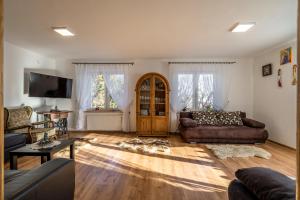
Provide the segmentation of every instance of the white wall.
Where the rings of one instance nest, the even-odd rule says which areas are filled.
[[[230,102],[228,106],[228,110],[239,110],[246,111],[249,117],[253,116],[253,59],[223,59],[226,60],[234,60],[238,63],[232,67],[234,67],[233,73],[232,87],[230,91],[229,98]],[[135,85],[138,79],[144,74],[150,72],[156,72],[161,74],[168,78],[169,74],[169,69],[167,60],[155,59],[151,59],[147,60],[143,59],[144,60],[134,60],[135,64],[132,68],[129,69],[129,85],[130,95],[133,96],[133,101],[130,107],[130,130],[135,132],[136,128],[135,93]],[[74,67],[71,61],[61,60],[56,60],[56,68],[58,75],[71,78],[74,78]],[[70,109],[74,110],[74,99],[75,95],[73,95],[73,100],[63,99],[57,100],[57,104],[60,109]],[[176,118],[173,112],[172,117],[173,121],[170,123],[171,131],[176,131]]]
[[[31,71],[40,72],[51,73],[55,73],[55,60],[45,57],[34,52],[32,52],[14,45],[4,41],[4,107],[12,107],[19,106],[22,104],[28,105],[34,107],[39,107],[42,103],[42,98],[36,98],[28,97],[28,94],[24,94],[24,73],[25,69],[31,69]],[[49,100],[47,101],[53,103],[53,101]]]
[[[270,139],[279,143],[295,148],[296,146],[296,91],[298,87],[291,85],[292,79],[292,64],[296,64],[297,56],[296,41],[294,40],[278,46],[267,51],[259,56],[256,57],[254,61],[254,118],[265,123],[270,135]],[[292,47],[292,63],[280,66],[280,50],[288,47]],[[273,63],[273,75],[265,77],[262,77],[262,65]],[[282,81],[283,87],[279,88],[277,85],[277,71],[280,67],[282,70]]]

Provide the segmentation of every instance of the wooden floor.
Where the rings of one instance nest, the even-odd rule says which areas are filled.
[[[72,137],[83,137],[92,139],[82,142],[78,142],[81,144],[76,151],[76,199],[85,200],[105,200],[109,199],[114,200],[124,199],[157,200],[195,199],[212,200],[227,199],[227,186],[234,177],[234,173],[237,169],[241,168],[257,166],[268,167],[279,171],[289,176],[296,176],[296,154],[294,150],[269,142],[266,144],[257,146],[264,148],[272,154],[272,158],[269,160],[258,158],[235,158],[224,160],[217,159],[214,155],[201,144],[191,144],[183,143],[179,136],[171,136],[169,139],[172,145],[170,154],[166,155],[162,154],[146,155],[139,153],[129,152],[118,148],[114,143],[133,137],[132,135],[111,133],[103,134],[91,134],[84,133],[80,134],[72,134]],[[22,169],[28,169],[39,165],[40,160],[38,158],[24,157],[19,159],[19,167]],[[62,153],[59,154],[55,156],[62,156]]]

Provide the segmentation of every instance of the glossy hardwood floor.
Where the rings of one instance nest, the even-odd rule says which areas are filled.
[[[76,151],[76,199],[93,200],[99,199],[104,200],[134,199],[141,200],[156,200],[160,199],[167,200],[186,199],[190,200],[195,199],[212,200],[227,199],[227,186],[234,177],[234,173],[237,169],[241,168],[257,166],[268,167],[279,171],[289,176],[296,176],[296,154],[294,150],[269,142],[265,145],[257,145],[272,153],[272,158],[269,160],[258,158],[233,158],[225,160],[218,159],[208,150],[201,144],[188,144],[183,142],[179,136],[171,136],[169,139],[172,145],[170,154],[150,154],[146,155],[119,149],[116,145],[117,142],[128,139],[135,136],[129,134],[105,133],[101,134],[91,133],[83,133],[81,134],[72,134],[72,137],[79,137],[90,138],[90,140],[85,140],[80,142],[76,141],[79,145]],[[40,160],[38,158],[24,157],[19,159],[19,165],[21,169],[28,169],[39,165]],[[59,153],[55,156],[67,156],[67,152]]]

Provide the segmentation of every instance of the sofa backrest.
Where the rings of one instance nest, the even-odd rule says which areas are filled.
[[[12,127],[17,127],[21,124],[17,124],[19,123],[26,122],[26,121],[30,122],[30,119],[32,115],[33,109],[29,106],[21,106],[23,107],[9,108],[4,108],[4,128],[5,130]],[[10,120],[18,123],[14,124],[8,124]],[[26,112],[26,116],[23,116],[22,113]],[[9,118],[13,117],[16,119],[11,119]]]
[[[188,118],[192,119],[193,118],[192,113],[193,112],[180,112],[180,118]],[[246,118],[246,113],[244,112],[240,112],[241,119],[242,118]]]

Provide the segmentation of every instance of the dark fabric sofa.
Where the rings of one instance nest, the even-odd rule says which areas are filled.
[[[184,141],[191,143],[227,143],[238,144],[265,143],[268,137],[268,133],[265,129],[265,125],[263,123],[250,119],[246,118],[246,113],[241,112],[241,116],[244,126],[219,126],[201,125],[197,125],[197,122],[193,120],[192,113],[190,112],[180,112],[180,125],[179,127],[180,133]]]
[[[295,200],[296,196],[296,184],[294,180],[280,173],[267,168],[257,167],[250,168],[240,169],[236,171],[235,175],[237,179],[233,180],[229,185],[228,190],[228,196],[229,200],[257,200],[261,199],[280,200]]]
[[[5,133],[4,136],[4,158],[6,163],[9,159],[9,152],[26,145],[26,136],[24,134],[14,133]]]
[[[5,171],[5,180],[4,178],[5,186],[5,200],[46,200],[71,200],[74,198],[75,182],[75,167],[74,160],[71,160],[62,158],[58,158],[45,163],[39,167],[35,169],[29,171],[9,170]]]

